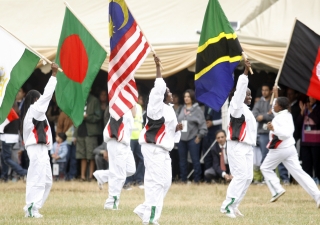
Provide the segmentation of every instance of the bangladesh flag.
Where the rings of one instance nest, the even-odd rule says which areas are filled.
[[[57,77],[57,83],[55,92],[57,103],[62,111],[64,111],[72,120],[75,126],[79,126],[83,122],[84,107],[93,82],[105,59],[107,54],[103,47],[100,45],[68,8],[66,8],[62,29],[60,37],[56,59],[56,63],[62,68],[63,72],[58,72]]]
[[[295,25],[292,35],[290,43],[284,61],[280,76],[279,82],[285,85],[298,91],[314,98],[320,101],[320,36],[308,27],[299,21],[297,19]]]
[[[0,28],[0,124],[2,124],[6,119],[12,107],[18,92],[21,87],[30,76],[34,70],[40,58],[36,55],[27,49],[25,45],[23,44],[1,27]]]

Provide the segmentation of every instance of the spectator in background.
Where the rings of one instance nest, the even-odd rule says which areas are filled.
[[[131,184],[137,184],[140,189],[144,189],[144,175],[145,171],[144,160],[141,150],[141,147],[138,141],[140,133],[143,127],[142,108],[141,106],[138,102],[132,109],[134,120],[133,128],[132,129],[131,134],[130,147],[135,159],[136,169],[136,173],[131,176],[126,178],[125,184],[124,184],[123,188],[127,190],[131,189]]]
[[[27,87],[29,86],[25,84],[20,88],[16,97],[17,104],[19,109],[19,114],[18,112],[20,122],[21,124],[21,115],[23,115],[24,114],[23,109],[24,109],[23,105],[25,100],[26,93],[27,93],[29,89]],[[21,144],[22,148],[20,153],[17,153],[20,155],[20,159],[22,168],[27,169],[28,169],[29,165],[29,159],[27,153],[27,152],[24,148],[24,144],[22,140],[22,131],[19,130],[20,138],[19,136],[19,141]]]
[[[291,116],[292,114],[295,129],[293,135],[294,138],[296,142],[300,137],[301,133],[301,129],[298,129],[297,124],[297,120],[300,114],[300,110],[298,98],[299,97],[299,93],[296,91],[290,88],[287,88],[287,90],[286,95],[289,100],[290,106]]]
[[[210,151],[211,151],[212,159],[213,159],[211,167],[205,170],[204,175],[209,179],[218,179],[221,177],[226,180],[224,181],[229,181],[233,178],[232,177],[230,173],[229,165],[227,155],[227,149],[226,134],[224,130],[218,130],[216,133],[216,139],[217,141],[213,146]]]
[[[174,181],[178,181],[180,177],[179,155],[178,148],[178,143],[176,143],[175,142],[174,147],[170,153],[171,162],[172,166],[172,180]],[[174,93],[172,94],[173,102],[173,108],[177,118],[180,113],[183,107],[183,106],[181,103],[180,98],[178,93]]]
[[[7,182],[8,178],[8,172],[10,166],[13,171],[15,171],[19,176],[23,177],[27,175],[27,170],[22,168],[17,162],[13,161],[11,157],[12,155],[12,150],[14,145],[19,142],[19,119],[16,119],[7,124],[4,129],[4,133],[0,135],[0,139],[2,143],[1,160],[2,167],[1,172],[1,179],[5,182]],[[16,101],[13,106],[13,108],[16,112],[18,115],[18,107],[16,103]]]
[[[89,168],[89,174],[88,181],[91,181],[93,174],[95,163],[93,151],[98,145],[98,141],[97,137],[102,133],[101,124],[101,112],[100,101],[95,97],[91,94],[89,94],[84,111],[84,118],[82,124],[78,128],[77,132],[76,153],[76,158],[81,160],[81,180],[84,181],[86,180],[87,163],[89,162],[90,167]]]
[[[55,175],[54,177],[56,180],[63,179],[65,178],[66,170],[66,161],[67,163],[66,157],[68,152],[67,141],[66,142],[67,137],[66,134],[61,132],[62,133],[57,133],[56,138],[56,142],[54,142],[52,149],[51,148],[50,152],[52,159],[52,163],[54,164],[58,164],[59,166],[59,175]]]
[[[304,171],[314,178],[315,182],[319,185],[320,173],[320,102],[314,98],[309,96],[304,103],[301,100],[299,103],[300,109],[300,113],[297,124],[299,130],[301,130],[301,137],[300,158],[302,162],[302,167]],[[314,170],[314,175],[312,174]]]
[[[103,143],[101,145],[94,149],[95,160],[96,166],[96,170],[107,170],[109,166],[108,163],[108,153],[107,146],[106,142],[103,141]]]
[[[55,94],[54,94],[49,104],[48,111],[47,109],[46,115],[48,119],[51,129],[52,136],[53,140],[55,139],[56,135],[56,125],[58,121],[59,113],[60,115],[60,110],[58,106],[56,101]]]
[[[65,133],[67,137],[67,142],[68,152],[66,158],[66,181],[69,181],[75,179],[77,175],[77,169],[76,148],[76,138],[77,130],[74,126],[72,120],[63,112],[61,112],[58,118],[57,129],[56,133]]]
[[[107,90],[103,89],[102,89],[99,94],[99,98],[101,110],[101,116],[102,114],[101,121],[101,125],[103,129],[108,121],[105,121],[104,115],[106,110],[109,110],[108,103],[108,95]],[[100,146],[103,142],[103,137],[102,132],[98,137],[98,143]]]
[[[181,139],[178,145],[180,168],[181,180],[185,183],[187,182],[188,168],[188,160],[187,162],[188,153],[189,151],[192,160],[194,171],[194,182],[199,184],[201,177],[200,150],[202,138],[207,134],[207,127],[203,112],[198,104],[195,99],[195,92],[191,89],[187,89],[184,94],[184,105],[178,117],[178,122],[181,122],[183,126],[183,130],[181,132]]]
[[[204,111],[204,115],[206,122],[206,124],[208,131],[207,135],[203,137],[202,144],[202,153],[204,156],[209,149],[212,144],[216,138],[216,133],[217,131],[222,129],[222,126],[221,111],[217,112],[207,106],[206,105]],[[213,160],[212,155],[213,154],[208,153],[204,158],[204,171],[212,167]],[[212,182],[210,181],[212,180],[205,176],[205,181],[209,183]]]

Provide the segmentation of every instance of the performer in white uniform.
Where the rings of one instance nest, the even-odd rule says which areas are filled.
[[[48,196],[52,185],[52,174],[48,152],[52,147],[52,138],[51,129],[48,121],[46,117],[46,113],[50,101],[54,92],[57,81],[56,79],[56,75],[58,67],[57,64],[52,64],[52,75],[45,88],[43,95],[41,95],[38,91],[34,90],[29,91],[24,102],[24,115],[22,115],[23,127],[23,138],[30,162],[27,175],[26,188],[26,204],[24,208],[26,218],[27,217],[32,217],[39,218],[43,217],[39,212]]]
[[[244,74],[239,76],[236,88],[236,90],[232,99],[228,110],[229,118],[227,137],[228,153],[228,158],[230,171],[233,176],[233,178],[228,187],[225,201],[222,204],[220,211],[229,217],[234,218],[237,216],[244,216],[238,209],[240,203],[245,195],[247,190],[251,183],[253,178],[253,146],[256,146],[257,128],[256,121],[252,113],[247,106],[251,104],[251,91],[247,88],[248,84],[248,68],[251,66],[249,61],[245,61],[245,69]]]
[[[160,60],[154,55],[157,71],[156,78],[154,87],[151,91],[149,97],[149,102],[147,106],[147,122],[140,135],[139,140],[144,158],[145,170],[144,184],[145,188],[145,202],[137,206],[134,211],[142,220],[143,224],[157,224],[161,214],[163,205],[164,198],[171,185],[172,176],[171,171],[171,159],[168,152],[174,148],[174,143],[179,141],[181,135],[180,130],[182,130],[182,124],[178,124],[175,113],[172,106],[168,105],[172,102],[172,95],[169,89],[167,88],[160,71]]]
[[[273,103],[273,112],[275,116],[271,123],[270,121],[267,126],[270,131],[269,136],[269,141],[267,147],[269,151],[263,163],[260,168],[265,178],[265,180],[272,195],[270,202],[274,202],[286,192],[281,185],[279,179],[273,170],[282,162],[284,165],[295,179],[317,203],[317,207],[320,208],[320,192],[312,178],[304,171],[302,169],[300,164],[295,146],[295,141],[293,137],[294,127],[293,119],[291,114],[288,110],[290,106],[288,98],[284,97],[278,97],[278,91],[276,85],[273,89],[275,96]]]
[[[130,141],[131,131],[133,127],[134,122],[132,112],[128,111],[117,121],[112,117],[110,117],[109,121],[104,130],[103,134],[104,140],[107,144],[109,163],[109,170],[96,170],[93,174],[97,180],[99,185],[101,185],[106,182],[109,182],[109,186],[108,189],[109,195],[104,204],[104,209],[117,210],[119,206],[120,194],[125,181],[126,177],[130,176],[134,174],[136,170],[133,154],[130,148]]]

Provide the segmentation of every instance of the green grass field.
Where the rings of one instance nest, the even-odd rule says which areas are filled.
[[[227,186],[222,184],[206,184],[196,185],[190,184],[186,185],[178,184],[173,184],[170,189],[165,199],[163,212],[159,222],[161,225],[166,224],[172,225],[193,224],[252,224],[257,225],[272,224],[295,224],[299,225],[310,224],[320,224],[320,209],[316,209],[316,204],[306,192],[298,185],[294,185],[285,187],[287,191],[276,203],[268,203],[271,197],[269,191],[266,186],[259,186],[251,185],[239,209],[246,216],[242,218],[230,219],[219,212],[220,206],[225,197]],[[108,185],[106,184],[103,190],[99,190],[96,182],[55,182],[48,199],[40,212],[45,217],[40,219],[28,218],[24,218],[24,213],[22,209],[25,203],[25,183],[20,181],[16,183],[0,183],[0,224],[96,224],[142,224],[139,218],[132,211],[136,206],[144,201],[144,191],[135,186],[131,191],[122,191],[120,206],[118,211],[112,211],[104,210],[103,207],[107,194]]]

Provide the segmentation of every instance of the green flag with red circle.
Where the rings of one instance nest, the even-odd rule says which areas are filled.
[[[66,8],[64,19],[59,42],[56,58],[56,63],[62,68],[63,72],[58,72],[57,77],[57,83],[55,92],[57,103],[61,110],[67,114],[72,120],[75,126],[78,126],[82,123],[84,114],[84,109],[88,95],[91,89],[92,84],[102,65],[107,55],[105,50],[88,31],[70,10]]]

